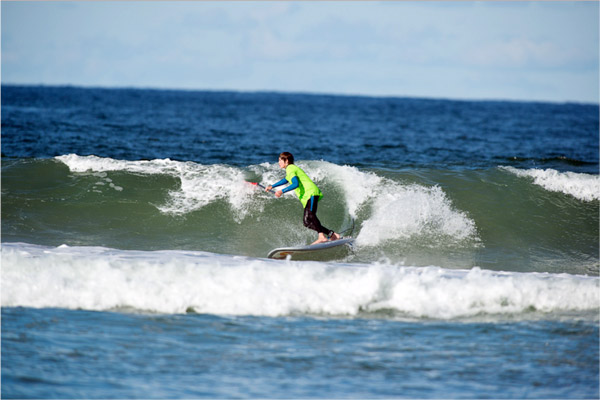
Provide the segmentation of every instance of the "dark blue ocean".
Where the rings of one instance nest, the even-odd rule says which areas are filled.
[[[600,263],[599,258],[599,104],[479,101],[296,94],[21,86],[1,85],[2,398],[599,398]],[[302,226],[302,206],[290,192],[279,200],[247,183],[273,184],[285,175],[276,162],[281,151],[289,151],[324,193],[318,215],[324,225],[355,237],[353,248],[304,260],[273,260],[265,258],[272,248],[311,243],[316,235]]]

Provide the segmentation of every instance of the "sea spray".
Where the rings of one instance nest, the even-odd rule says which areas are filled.
[[[404,186],[388,182],[386,188],[389,192],[376,194],[373,204],[373,215],[363,222],[361,233],[357,239],[359,244],[372,246],[387,241],[395,239],[405,239],[413,236],[422,237],[431,236],[437,238],[444,237],[446,243],[453,242],[458,243],[470,238],[476,239],[476,230],[474,222],[463,213],[454,209],[448,199],[439,187],[428,188],[417,185]]]

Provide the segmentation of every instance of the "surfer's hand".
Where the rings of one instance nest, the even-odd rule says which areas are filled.
[[[277,192],[276,190],[275,196],[278,198],[280,198],[283,194],[282,190],[278,190]]]
[[[272,189],[272,185],[269,185],[265,188],[265,192],[266,190],[267,192],[271,190]]]

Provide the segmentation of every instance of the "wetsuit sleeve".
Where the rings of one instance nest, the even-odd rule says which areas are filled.
[[[299,180],[297,176],[294,176],[290,185],[283,189],[282,192],[285,193],[295,189],[299,187]]]
[[[270,186],[272,186],[272,188],[273,188],[283,185],[287,183],[287,181],[284,177],[283,179],[276,183]]]

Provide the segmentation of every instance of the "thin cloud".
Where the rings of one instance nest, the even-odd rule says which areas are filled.
[[[201,89],[294,91],[351,94],[464,98],[501,98],[506,99],[598,102],[598,2],[505,4],[470,2],[419,3],[413,2],[240,2],[88,2],[74,3],[2,2],[2,83],[61,84]]]

